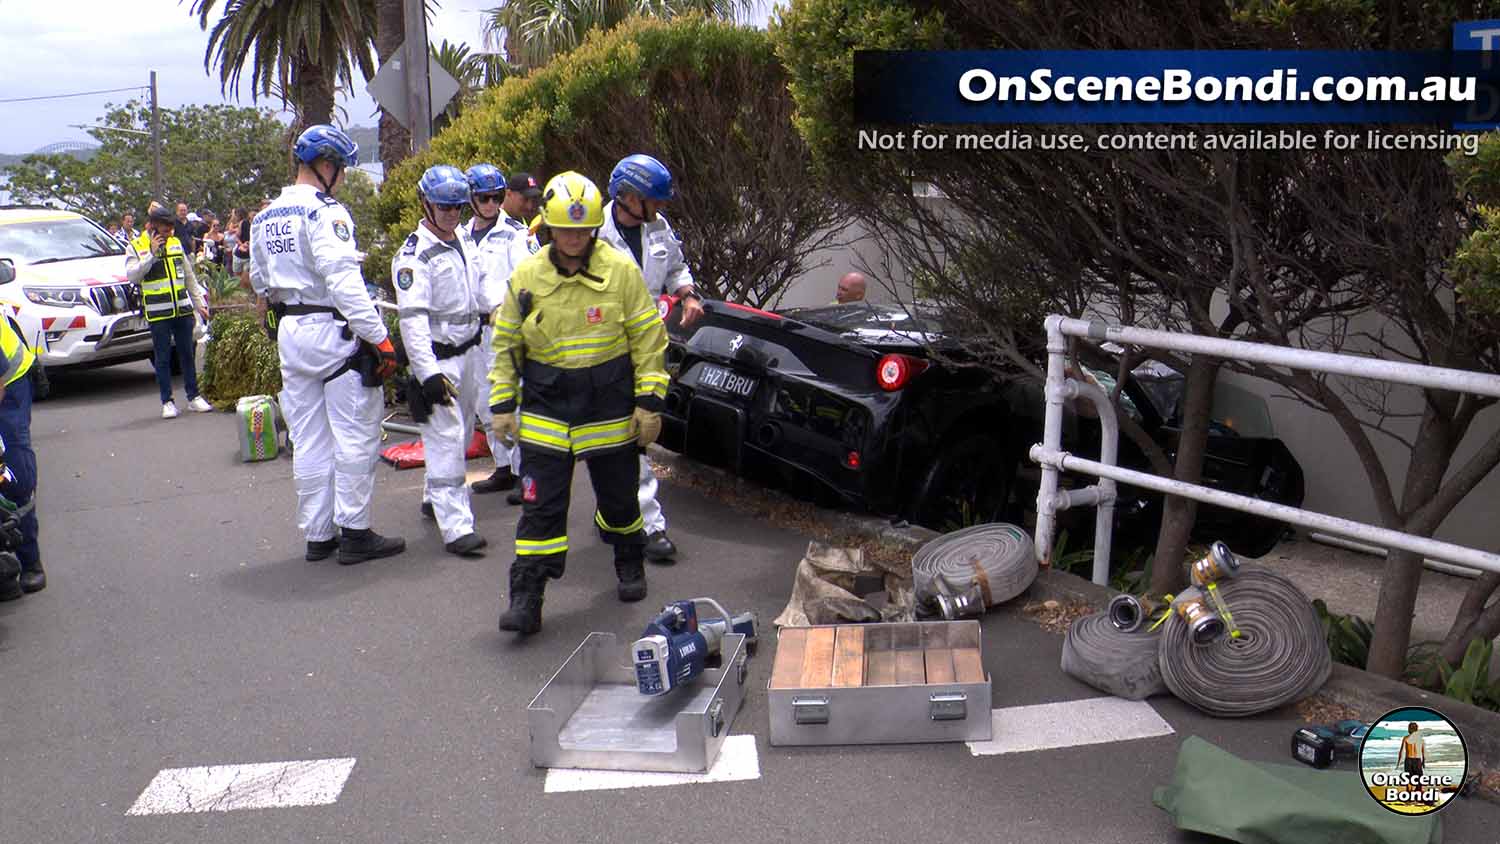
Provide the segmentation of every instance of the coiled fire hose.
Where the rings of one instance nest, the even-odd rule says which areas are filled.
[[[1174,610],[1164,621],[1158,650],[1159,666],[1164,683],[1175,696],[1210,714],[1223,717],[1241,717],[1256,714],[1303,698],[1320,688],[1331,674],[1331,658],[1320,622],[1307,596],[1287,578],[1262,568],[1240,570],[1214,584],[1225,605],[1232,611],[1232,626],[1239,635],[1214,635],[1189,615]]]
[[[913,557],[913,583],[919,609],[925,608],[929,615],[939,614],[948,619],[980,615],[988,608],[1012,599],[1026,590],[1035,579],[1039,570],[1031,537],[1021,528],[1006,523],[988,523],[966,528],[940,536],[923,545]]]
[[[1065,673],[1101,690],[1122,698],[1137,700],[1168,692],[1159,667],[1158,650],[1162,636],[1160,628],[1151,629],[1149,623],[1150,608],[1143,608],[1132,596],[1121,595],[1112,601],[1107,611],[1079,618],[1070,627],[1063,644],[1061,667]]]

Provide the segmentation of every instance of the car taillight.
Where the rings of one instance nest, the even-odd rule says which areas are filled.
[[[858,470],[861,465],[861,457],[859,452],[851,450],[845,456],[842,462],[845,467],[852,470]]]
[[[912,377],[928,368],[930,361],[902,354],[887,354],[877,362],[877,381],[883,390],[890,392],[902,389]]]

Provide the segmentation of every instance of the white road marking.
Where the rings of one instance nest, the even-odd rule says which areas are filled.
[[[760,778],[760,768],[754,735],[734,735],[726,739],[716,760],[706,774],[695,774],[556,768],[548,769],[544,787],[544,793],[602,790],[679,785],[698,783],[754,780]]]
[[[355,758],[332,759],[165,769],[157,774],[128,811],[127,815],[171,814],[320,805],[332,804],[337,800],[356,762]]]
[[[1174,730],[1148,703],[1113,697],[1101,697],[1087,699],[992,710],[992,740],[967,743],[972,755],[983,756],[1140,739],[1174,734]]]

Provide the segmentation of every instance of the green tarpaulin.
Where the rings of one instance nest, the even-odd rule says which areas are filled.
[[[1357,772],[1303,766],[1247,762],[1194,735],[1182,743],[1172,783],[1154,790],[1154,803],[1168,812],[1179,829],[1205,833],[1244,844],[1441,844],[1441,821],[1436,815],[1400,816],[1382,807],[1371,798]]]

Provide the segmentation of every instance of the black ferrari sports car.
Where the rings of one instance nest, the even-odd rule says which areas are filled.
[[[826,504],[849,507],[942,530],[995,519],[1024,523],[1035,504],[1039,468],[1026,456],[1031,445],[1041,441],[1043,408],[1040,386],[975,367],[951,365],[938,358],[962,359],[961,342],[945,333],[940,313],[930,309],[864,303],[772,312],[726,302],[707,301],[704,316],[690,331],[681,328],[676,307],[668,313],[670,386],[660,443],[663,447]],[[1262,398],[1225,387],[1226,401],[1216,401],[1204,475],[1206,485],[1295,506],[1303,499],[1303,473],[1296,460],[1274,433]],[[1127,380],[1121,405],[1171,454],[1175,446],[1182,378],[1164,367],[1146,365]],[[1283,536],[1284,525],[1232,511],[1200,506],[1199,535],[1222,540],[1242,556],[1261,556]],[[1123,486],[1119,491],[1117,531],[1139,544],[1152,542],[1161,511],[1160,495]],[[1099,455],[1099,428],[1088,407],[1066,414],[1065,448],[1084,457]],[[1122,435],[1120,464],[1149,470],[1144,456]],[[1091,531],[1092,513],[1070,513],[1082,534]],[[1085,485],[1094,479],[1064,477],[1069,484]],[[1112,388],[1107,374],[1089,373]]]

